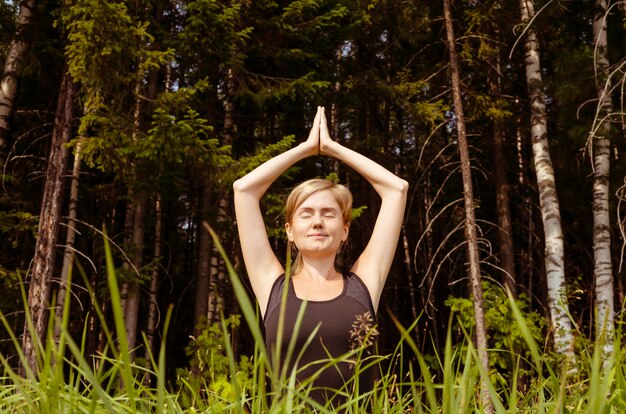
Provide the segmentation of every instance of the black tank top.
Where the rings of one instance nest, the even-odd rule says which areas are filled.
[[[355,273],[348,273],[344,278],[343,290],[339,296],[326,301],[303,301],[296,296],[293,284],[290,278],[287,294],[284,325],[280,357],[281,364],[285,363],[284,359],[294,332],[294,327],[301,305],[306,302],[306,306],[297,336],[293,355],[288,362],[289,370],[303,349],[298,364],[297,381],[302,381],[315,375],[328,360],[343,355],[362,344],[363,339],[368,338],[371,345],[376,339],[376,332],[372,330],[375,323],[375,314],[370,294],[362,280]],[[320,373],[313,381],[313,388],[308,396],[323,404],[353,376],[353,365],[347,361],[343,361],[337,365],[329,367]],[[264,320],[266,346],[271,359],[275,352],[281,301],[286,278],[282,274],[274,283],[269,298]],[[359,391],[372,389],[374,369],[370,369],[359,377]],[[320,325],[310,344],[306,344],[311,334]],[[332,399],[336,406],[343,398]]]

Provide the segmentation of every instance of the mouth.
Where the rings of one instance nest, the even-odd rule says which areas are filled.
[[[324,233],[314,233],[312,234],[311,234],[307,237],[324,237],[328,236]]]

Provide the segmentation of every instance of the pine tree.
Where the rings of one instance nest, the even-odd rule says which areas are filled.
[[[466,133],[466,127],[463,106],[459,67],[457,59],[456,42],[450,8],[450,0],[444,0],[444,18],[446,30],[446,43],[450,57],[449,60],[456,127],[463,185],[463,190],[465,210],[465,233],[467,241],[467,255],[469,263],[469,284],[474,306],[474,313],[476,320],[476,346],[480,361],[484,372],[489,372],[490,366],[488,353],[487,330],[484,305],[477,229],[469,152]],[[494,408],[486,382],[483,379],[480,392],[481,404],[486,413],[494,413]]]
[[[28,305],[30,317],[25,323],[22,345],[27,367],[22,367],[24,373],[30,371],[34,373],[38,372],[37,350],[45,338],[47,330],[48,314],[52,279],[54,270],[58,234],[60,225],[61,206],[63,202],[67,157],[67,144],[71,138],[74,109],[75,86],[71,76],[66,72],[61,85],[46,174],[44,192],[40,217],[37,242],[30,275],[28,294]]]

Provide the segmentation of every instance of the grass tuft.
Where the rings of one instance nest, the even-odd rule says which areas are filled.
[[[97,316],[101,322],[106,345],[99,355],[85,355],[87,325],[77,339],[68,330],[70,315],[69,302],[65,302],[60,319],[51,316],[47,337],[37,345],[37,369],[35,373],[27,367],[21,376],[17,367],[25,361],[18,335],[12,331],[5,315],[0,313],[0,319],[15,347],[15,359],[0,354],[0,413],[6,413],[272,413],[336,413],[334,407],[318,405],[308,397],[312,381],[296,382],[296,368],[277,371],[272,363],[281,358],[292,358],[295,368],[303,350],[291,345],[286,356],[268,354],[260,327],[260,317],[213,231],[207,226],[219,251],[223,255],[242,314],[255,340],[254,354],[239,358],[233,350],[229,336],[232,318],[223,315],[218,327],[212,331],[221,338],[221,343],[213,346],[221,349],[225,370],[217,377],[180,376],[174,381],[167,377],[165,339],[173,310],[170,305],[165,320],[163,338],[157,355],[150,354],[147,363],[133,362],[127,342],[119,289],[111,252],[105,238],[108,288],[111,302],[112,330],[97,304],[95,294],[86,283]],[[621,342],[621,322],[615,334],[614,355],[605,356],[599,344],[587,343],[581,348],[576,373],[570,368],[561,369],[558,360],[535,340],[521,310],[509,296],[510,323],[516,325],[523,339],[525,349],[507,350],[488,350],[489,354],[509,352],[517,363],[509,376],[511,382],[502,381],[496,369],[486,373],[479,362],[470,331],[456,344],[450,327],[447,332],[445,347],[434,355],[423,355],[411,335],[418,321],[405,328],[394,315],[390,315],[401,336],[397,346],[389,355],[366,355],[360,348],[338,358],[328,358],[320,369],[333,366],[346,359],[355,360],[355,374],[339,392],[347,398],[339,409],[346,413],[427,413],[436,414],[483,413],[478,396],[480,383],[487,384],[495,413],[626,413],[626,360]],[[372,366],[380,367],[380,374],[373,390],[357,395],[351,391],[358,386],[358,373]],[[81,268],[77,267],[82,277],[87,278]],[[23,290],[26,315],[26,294]]]

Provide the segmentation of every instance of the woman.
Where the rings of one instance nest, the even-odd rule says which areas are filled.
[[[281,299],[285,278],[285,270],[273,251],[269,241],[260,208],[260,199],[274,181],[291,166],[302,159],[319,154],[336,158],[352,168],[368,180],[383,200],[370,240],[346,276],[336,270],[335,261],[339,249],[348,237],[352,199],[348,189],[325,180],[310,180],[295,188],[287,202],[285,227],[288,239],[298,251],[298,257],[287,281],[288,285],[284,329],[280,346],[283,358],[293,333],[293,326],[301,304],[306,303],[304,315],[298,331],[293,362],[300,349],[304,349],[298,363],[297,379],[302,382],[314,374],[314,389],[310,396],[323,404],[327,396],[326,390],[339,390],[350,377],[350,364],[346,363],[323,370],[314,362],[342,355],[351,350],[350,333],[358,323],[374,315],[394,256],[403,218],[408,186],[407,182],[366,157],[341,145],[330,138],[324,108],[318,107],[308,139],[297,146],[269,160],[234,183],[235,208],[240,241],[246,269],[264,321],[269,352],[276,346]],[[315,331],[313,339],[305,346],[310,335]]]

